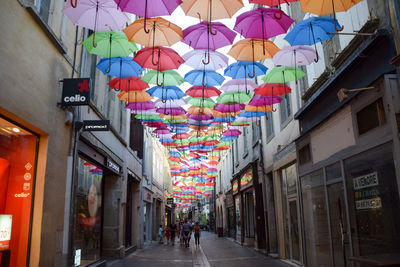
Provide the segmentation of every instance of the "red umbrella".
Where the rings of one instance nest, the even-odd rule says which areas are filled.
[[[185,92],[186,94],[192,97],[206,97],[206,98],[218,96],[222,93],[215,87],[210,87],[196,86],[192,86]]]
[[[112,88],[117,90],[128,91],[140,91],[150,87],[149,86],[145,81],[140,80],[140,77],[127,77],[125,78],[115,78],[108,83],[108,85]]]
[[[138,51],[133,60],[138,63],[141,67],[145,68],[154,69],[160,71],[170,70],[173,69],[178,69],[180,65],[184,63],[184,61],[177,52],[170,48],[165,47],[161,47],[146,47]]]
[[[181,134],[176,134],[171,138],[176,139],[186,139],[192,137],[188,134],[184,133],[179,133]]]
[[[195,158],[200,158],[200,155],[199,155],[195,153],[190,152],[189,155],[190,157]]]
[[[254,93],[260,95],[268,96],[279,95],[283,95],[289,93],[291,93],[291,88],[286,85],[287,84],[281,83],[265,83],[263,84],[262,84],[255,89],[254,88]]]

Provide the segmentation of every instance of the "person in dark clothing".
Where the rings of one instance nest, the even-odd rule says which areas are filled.
[[[199,247],[200,243],[200,227],[198,222],[197,221],[194,227],[194,233],[196,248]]]
[[[176,233],[177,227],[175,223],[172,223],[170,226],[170,232],[171,244],[174,246],[175,237]]]

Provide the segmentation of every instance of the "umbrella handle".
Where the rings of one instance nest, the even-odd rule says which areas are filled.
[[[144,30],[147,35],[150,31],[151,30],[146,29],[146,25],[147,13],[147,0],[145,2],[145,8],[144,23]]]
[[[210,24],[209,30],[212,35],[216,35],[217,33],[217,31],[213,32],[212,29],[212,24],[210,21],[209,26]]]
[[[335,18],[334,22],[334,26],[336,31],[339,32],[343,31],[344,27],[345,26],[341,26],[341,28],[338,28],[337,20]]]
[[[77,6],[77,0],[70,0],[70,3],[73,8],[76,8]]]
[[[248,74],[249,79],[250,78],[254,78],[255,76],[255,66],[253,61],[253,73],[251,76],[249,72]],[[247,87],[246,90],[247,92]]]
[[[205,65],[208,65],[210,62],[210,55],[208,51],[207,56],[207,62],[204,61],[204,59],[202,59],[202,63]]]
[[[271,110],[272,108],[272,112],[276,112],[277,110],[275,107],[274,109],[272,104]]]
[[[95,49],[97,46],[97,44],[95,42],[95,32],[93,33],[92,44]]]
[[[154,66],[158,65],[159,61],[155,63],[154,60],[154,50],[152,53],[152,63]],[[159,52],[160,54],[160,49]]]
[[[109,59],[109,65],[107,70],[105,70],[105,73],[109,73],[111,70],[111,56]],[[120,82],[121,84],[121,81]]]
[[[281,19],[283,15],[283,12],[280,8],[279,11],[280,9],[279,16],[276,15],[276,13],[274,13],[274,17],[279,20]]]
[[[161,87],[162,85],[163,87],[163,81],[160,85],[159,82],[159,78],[158,73],[157,71],[157,75],[156,78],[157,76],[156,83],[157,85]]]
[[[201,18],[201,14],[198,12],[197,11],[197,15],[200,21],[200,24],[202,19]]]

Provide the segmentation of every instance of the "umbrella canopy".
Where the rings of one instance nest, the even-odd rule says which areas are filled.
[[[188,103],[187,102],[187,101],[183,99],[171,99],[163,101],[161,100],[157,100],[155,103],[155,104],[157,108],[172,107],[170,108],[180,107]]]
[[[247,102],[251,99],[251,95],[248,94],[243,92],[239,93],[231,92],[226,92],[222,94],[217,98],[217,102],[223,104],[232,104],[236,103],[239,104],[243,104]]]
[[[155,18],[151,18],[146,20],[146,26],[145,28],[145,19],[139,19],[135,21],[123,30],[126,35],[130,41],[140,44],[147,47],[162,46],[171,46],[176,43],[182,40],[183,36],[182,29],[178,26],[162,18],[159,17]],[[149,31],[148,33],[145,30],[146,27]]]
[[[214,22],[212,27],[216,31],[215,35],[210,33],[210,23],[203,21],[201,23],[193,25],[183,30],[184,37],[183,42],[195,49],[205,49],[214,51],[219,48],[232,44],[236,35],[236,33],[223,24],[219,22]]]
[[[189,72],[184,76],[184,77],[186,81],[193,85],[202,86],[206,86],[204,87],[210,86],[221,85],[225,79],[222,75],[214,71],[204,70],[193,70]]]
[[[268,105],[260,106],[256,106],[246,105],[245,109],[244,109],[245,111],[258,112],[267,112],[272,111],[272,108]]]
[[[275,65],[280,65],[293,67],[305,65],[308,65],[312,63],[317,59],[317,55],[315,50],[308,46],[290,46],[283,48],[278,52],[274,55],[273,59],[272,59]]]
[[[184,109],[181,107],[177,107],[175,108],[158,108],[156,111],[161,114],[172,115],[181,115],[186,113]]]
[[[123,91],[117,94],[118,98],[122,101],[133,102],[145,102],[151,100],[152,98],[147,92],[141,91],[129,91],[127,92]]]
[[[264,41],[264,45],[265,51],[263,48],[263,39],[258,39],[251,38],[245,39],[239,41],[233,45],[228,54],[237,60],[254,61],[259,61],[267,58],[271,58],[280,50],[273,42],[268,40]]]
[[[284,66],[279,66],[281,67],[276,67],[269,71],[267,75],[263,77],[263,81],[266,83],[284,83],[297,80],[307,75],[301,70],[302,69],[292,67]]]
[[[268,105],[270,106],[274,104],[279,103],[282,101],[282,98],[278,96],[266,96],[255,94],[248,104],[248,105],[255,106],[263,106]]]
[[[159,86],[155,86],[146,91],[152,96],[157,97],[163,100],[172,99],[179,99],[185,96],[185,94],[179,87],[173,86],[169,86],[161,87]]]
[[[212,114],[212,110],[209,108],[193,106],[191,106],[187,111],[188,114],[195,115],[199,115]]]
[[[185,82],[185,79],[179,75],[179,73],[174,70],[168,70],[160,72],[156,70],[149,70],[148,72],[143,75],[142,80],[148,83],[149,84],[155,84],[161,86],[161,85],[168,86],[172,86],[179,85]]]
[[[236,12],[244,6],[241,0],[215,0],[211,1],[197,0],[183,0],[181,6],[186,15],[191,16],[196,18],[200,16],[201,19],[208,21],[232,17]]]
[[[220,88],[222,91],[229,92],[243,92],[247,90],[248,87],[251,91],[252,90],[257,87],[257,84],[254,82],[250,80],[244,79],[232,79],[223,84]]]
[[[181,57],[185,60],[185,64],[195,69],[216,70],[227,67],[228,63],[228,57],[225,55],[219,52],[215,51],[210,51],[202,49],[197,49],[199,50],[192,50]],[[207,55],[209,52],[210,60],[208,64],[203,64],[203,60]]]
[[[133,60],[137,62],[140,65],[145,68],[154,69],[160,71],[162,71],[174,69],[178,69],[179,67],[184,61],[177,52],[170,48],[164,47],[145,47],[138,51],[135,56]]]
[[[262,64],[257,62],[247,61],[239,61],[230,65],[225,69],[224,74],[225,75],[234,78],[232,79],[242,78],[246,78],[250,77],[252,78],[257,76],[264,75],[268,69]]]
[[[63,13],[76,25],[90,29],[94,31],[119,30],[123,28],[125,24],[128,20],[127,16],[117,8],[117,4],[112,0],[80,0],[79,5],[73,6],[71,5],[72,1],[67,1],[67,3],[63,9]]]
[[[213,87],[194,86],[192,86],[185,92],[186,94],[192,97],[215,97],[220,95],[221,93],[217,88]]]
[[[109,59],[105,58],[101,59],[97,65],[96,64],[96,68],[103,72],[105,75],[116,76],[120,78],[123,78],[133,76],[139,76],[144,70],[139,64],[134,61],[133,62],[133,57],[117,57]]]
[[[152,101],[148,101],[144,102],[133,102],[129,103],[124,107],[132,110],[132,112],[136,113],[136,111],[140,111],[141,112],[145,110],[153,110],[155,107]]]
[[[93,41],[92,35],[90,36],[84,41],[82,43],[90,54],[94,54],[99,56],[108,58],[113,57],[126,57],[135,52],[138,49],[134,43],[128,41],[127,37],[122,33],[114,31],[102,31],[96,33],[95,41]]]
[[[128,77],[124,78],[115,78],[108,83],[109,86],[114,89],[125,91],[140,91],[145,89],[149,87],[149,85],[145,82],[141,80],[140,81],[140,77]]]
[[[195,97],[197,98],[190,97],[189,96],[187,100],[189,104],[200,107],[204,107],[211,108],[215,107],[216,103],[211,98]]]
[[[245,105],[243,104],[230,104],[232,105],[224,104],[217,104],[217,106],[213,109],[215,110],[224,113],[229,113],[236,112],[240,111],[245,108]]]
[[[283,83],[264,83],[255,89],[254,92],[256,94],[267,96],[280,95],[291,93],[291,88],[286,85]]]

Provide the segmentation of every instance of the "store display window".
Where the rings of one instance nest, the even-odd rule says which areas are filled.
[[[8,263],[9,266],[26,266],[29,247],[30,227],[31,222],[32,198],[34,184],[35,180],[36,158],[39,138],[38,136],[11,122],[0,117],[0,265]]]
[[[238,196],[235,196],[235,205],[236,223],[236,234],[240,236],[241,234],[241,222],[240,201],[240,195],[236,195]]]
[[[246,172],[241,178],[240,183],[241,187],[245,187],[247,185],[252,181],[253,177],[252,169],[250,167]]]
[[[102,202],[103,169],[93,164],[82,158],[78,158],[78,171],[77,188],[75,198],[75,219],[74,244],[75,266],[86,265],[100,259],[101,255]]]

